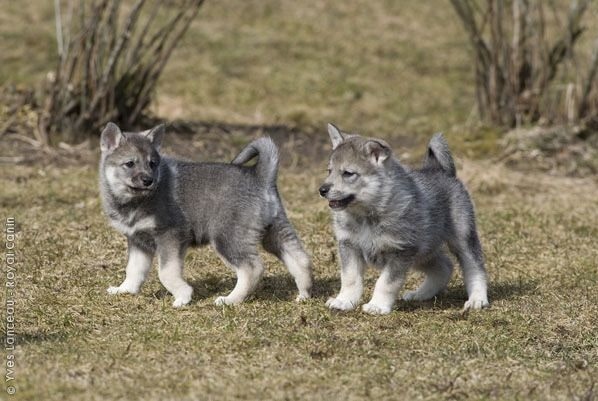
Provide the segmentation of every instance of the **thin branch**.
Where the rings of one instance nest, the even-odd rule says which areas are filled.
[[[129,53],[128,61],[127,64],[130,65],[134,63],[139,57],[139,53],[145,44],[144,41],[150,29],[153,24],[155,18],[158,14],[161,5],[161,1],[159,0],[155,2],[151,12],[139,36],[138,36],[136,44],[132,48],[132,49]],[[149,44],[153,43],[150,39]]]
[[[64,51],[63,30],[61,16],[60,0],[54,0],[55,22],[56,38],[57,44],[58,54],[61,60],[64,58]]]
[[[130,32],[138,17],[141,8],[145,2],[145,0],[138,0],[129,15],[123,31],[116,45],[111,54],[106,67],[99,83],[99,88],[95,93],[89,107],[89,111],[81,114],[76,124],[79,127],[85,119],[89,117],[89,113],[93,113],[101,100],[106,96],[108,79],[112,75],[117,60],[130,37]]]
[[[547,81],[552,81],[556,74],[558,67],[572,47],[575,42],[580,36],[584,29],[580,25],[581,19],[591,0],[580,0],[579,2],[573,1],[568,17],[568,21],[565,30],[553,45],[549,53]]]
[[[43,110],[39,115],[38,128],[40,138],[46,138],[57,133],[70,134],[69,140],[76,140],[91,129],[96,130],[108,118],[129,126],[134,124],[145,111],[150,103],[158,80],[173,52],[198,12],[204,0],[189,0],[175,3],[173,14],[163,22],[159,20],[160,12],[166,8],[160,1],[154,0],[148,19],[140,23],[142,10],[147,4],[147,0],[137,0],[127,13],[124,24],[120,28],[118,13],[122,8],[121,0],[78,0],[78,16],[73,18],[73,0],[55,0],[60,7],[60,1],[69,1],[69,16],[66,20],[57,6],[59,26],[63,37],[57,36],[62,45],[62,56],[57,64],[55,77],[51,82]],[[68,42],[64,25],[68,21]]]
[[[149,93],[154,87],[160,75],[177,44],[188,29],[191,23],[197,14],[204,0],[191,0],[188,7],[192,10],[185,20],[183,18],[182,27],[172,40],[169,46],[166,47],[166,50],[161,59],[158,65],[158,67],[150,77],[150,85],[145,85],[145,99],[141,98],[142,102],[138,102],[137,106],[131,115],[135,118],[139,115],[140,111],[148,105],[149,101]]]
[[[109,59],[101,81],[104,85],[107,81],[109,76],[113,73],[115,65],[119,57],[130,37],[131,32],[134,25],[139,15],[141,8],[145,2],[145,0],[138,0],[134,6],[127,19],[124,30],[119,39],[111,54]]]
[[[595,41],[591,59],[589,72],[587,77],[586,77],[583,85],[582,94],[579,105],[578,113],[577,114],[578,118],[585,118],[587,113],[589,109],[589,102],[590,94],[593,88],[595,88],[594,83],[598,74],[598,37]],[[598,94],[596,94],[597,99],[598,98]]]

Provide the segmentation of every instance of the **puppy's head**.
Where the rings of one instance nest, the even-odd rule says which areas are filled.
[[[328,200],[330,208],[335,211],[343,210],[354,206],[367,207],[378,199],[383,188],[385,171],[392,156],[391,150],[388,144],[382,140],[362,137],[341,132],[334,124],[328,124],[328,131],[332,144],[333,149],[328,166],[328,176],[323,184],[319,189],[320,195]]]
[[[147,196],[153,193],[157,187],[160,177],[159,169],[160,157],[158,152],[164,132],[164,126],[160,125],[150,130],[138,133],[123,133],[115,123],[108,123],[101,135],[101,168],[107,184],[113,194],[121,198],[129,199]]]

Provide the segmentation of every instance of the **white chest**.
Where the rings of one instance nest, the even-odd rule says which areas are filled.
[[[117,230],[123,234],[127,236],[131,236],[140,231],[151,231],[156,228],[156,222],[154,216],[148,216],[137,220],[125,221],[127,220],[110,219],[110,224]]]
[[[367,259],[371,259],[375,256],[387,251],[395,250],[400,246],[400,242],[398,238],[394,238],[383,230],[382,226],[369,224],[366,222],[346,221],[344,222],[339,222],[335,225],[337,238],[340,241],[347,241],[359,248]]]

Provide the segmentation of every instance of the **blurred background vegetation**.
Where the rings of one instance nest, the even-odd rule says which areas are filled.
[[[345,129],[370,135],[418,143],[435,131],[444,131],[454,137],[453,142],[470,156],[483,156],[505,147],[510,155],[529,152],[527,147],[541,148],[550,160],[564,149],[591,164],[596,153],[578,155],[581,144],[595,145],[598,96],[595,79],[598,49],[598,6],[590,1],[481,0],[410,2],[354,0],[350,2],[270,0],[260,1],[171,1],[165,2],[100,0],[92,2],[27,0],[6,3],[0,12],[0,39],[4,44],[0,73],[4,101],[0,113],[2,134],[31,135],[27,143],[68,147],[99,135],[98,127],[113,119],[130,128],[149,124],[144,117],[245,127],[280,126],[320,134],[326,122],[333,121]],[[25,115],[31,132],[20,132],[18,114]],[[95,95],[107,103],[89,111]],[[60,70],[77,69],[69,81]],[[66,48],[77,60],[64,63]],[[168,44],[155,46],[169,32]],[[122,52],[115,51],[126,37]],[[145,71],[152,79],[139,79]],[[508,136],[510,128],[520,129]],[[109,63],[115,54],[117,63]]]

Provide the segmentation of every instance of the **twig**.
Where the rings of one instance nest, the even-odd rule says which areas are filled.
[[[154,3],[155,4],[140,34],[137,39],[137,42],[129,53],[128,61],[127,63],[129,66],[134,65],[135,61],[139,59],[139,52],[144,44],[144,40],[148,33],[150,28],[153,24],[154,20],[157,15],[161,5],[161,1],[159,0]]]
[[[8,131],[16,119],[16,115],[12,114],[7,120],[0,128],[0,138]]]
[[[73,0],[54,0],[59,1],[69,1],[69,17],[60,14],[60,9],[56,8],[62,31],[62,52],[43,112],[39,114],[37,134],[41,140],[57,133],[70,136],[68,140],[77,140],[83,134],[97,130],[107,118],[132,126],[148,107],[159,78],[174,49],[198,12],[203,0],[190,0],[177,2],[172,15],[163,22],[159,20],[161,11],[167,8],[158,0],[153,0],[148,19],[140,23],[142,11],[148,2],[144,0],[136,0],[126,15],[124,25],[120,27],[118,15],[123,6],[121,0],[78,0],[78,17],[73,18]],[[63,137],[52,141],[58,144]],[[68,30],[63,26],[68,22]]]
[[[0,163],[5,164],[17,164],[22,162],[26,160],[25,157],[21,156],[0,156]]]
[[[578,118],[583,119],[586,115],[589,108],[589,98],[591,91],[594,86],[593,84],[598,73],[598,37],[595,41],[589,70],[588,75],[585,79],[583,86],[582,93],[577,114]],[[598,94],[595,95],[598,97]]]
[[[56,35],[58,54],[61,60],[64,58],[64,51],[63,32],[61,16],[60,0],[54,0],[55,18],[55,25]]]
[[[7,138],[17,140],[28,144],[35,148],[43,148],[42,144],[38,141],[32,138],[23,135],[17,134],[11,134],[7,135]]]
[[[138,0],[137,2],[129,14],[125,27],[115,47],[112,51],[99,83],[99,87],[96,92],[90,104],[89,109],[86,113],[81,114],[76,124],[77,127],[81,127],[83,122],[90,114],[94,112],[99,103],[105,96],[108,90],[107,85],[108,79],[112,74],[117,61],[125,45],[129,40],[132,27],[135,23],[138,17],[141,8],[145,2],[145,0]]]
[[[198,12],[200,7],[204,0],[191,0],[188,7],[192,10],[185,20],[183,18],[182,27],[172,40],[162,55],[157,68],[153,73],[149,75],[149,84],[143,86],[136,106],[129,119],[129,124],[138,117],[141,110],[146,107],[149,102],[149,93],[155,86],[156,82],[178,42],[186,32]],[[174,20],[178,20],[180,15],[182,19],[185,9]]]
[[[548,61],[548,68],[547,81],[552,81],[557,71],[559,65],[572,47],[583,31],[583,28],[580,27],[580,22],[583,15],[586,10],[588,5],[591,0],[580,0],[579,2],[575,1],[573,3],[568,18],[567,27],[566,25],[565,31],[553,45],[550,51]]]

